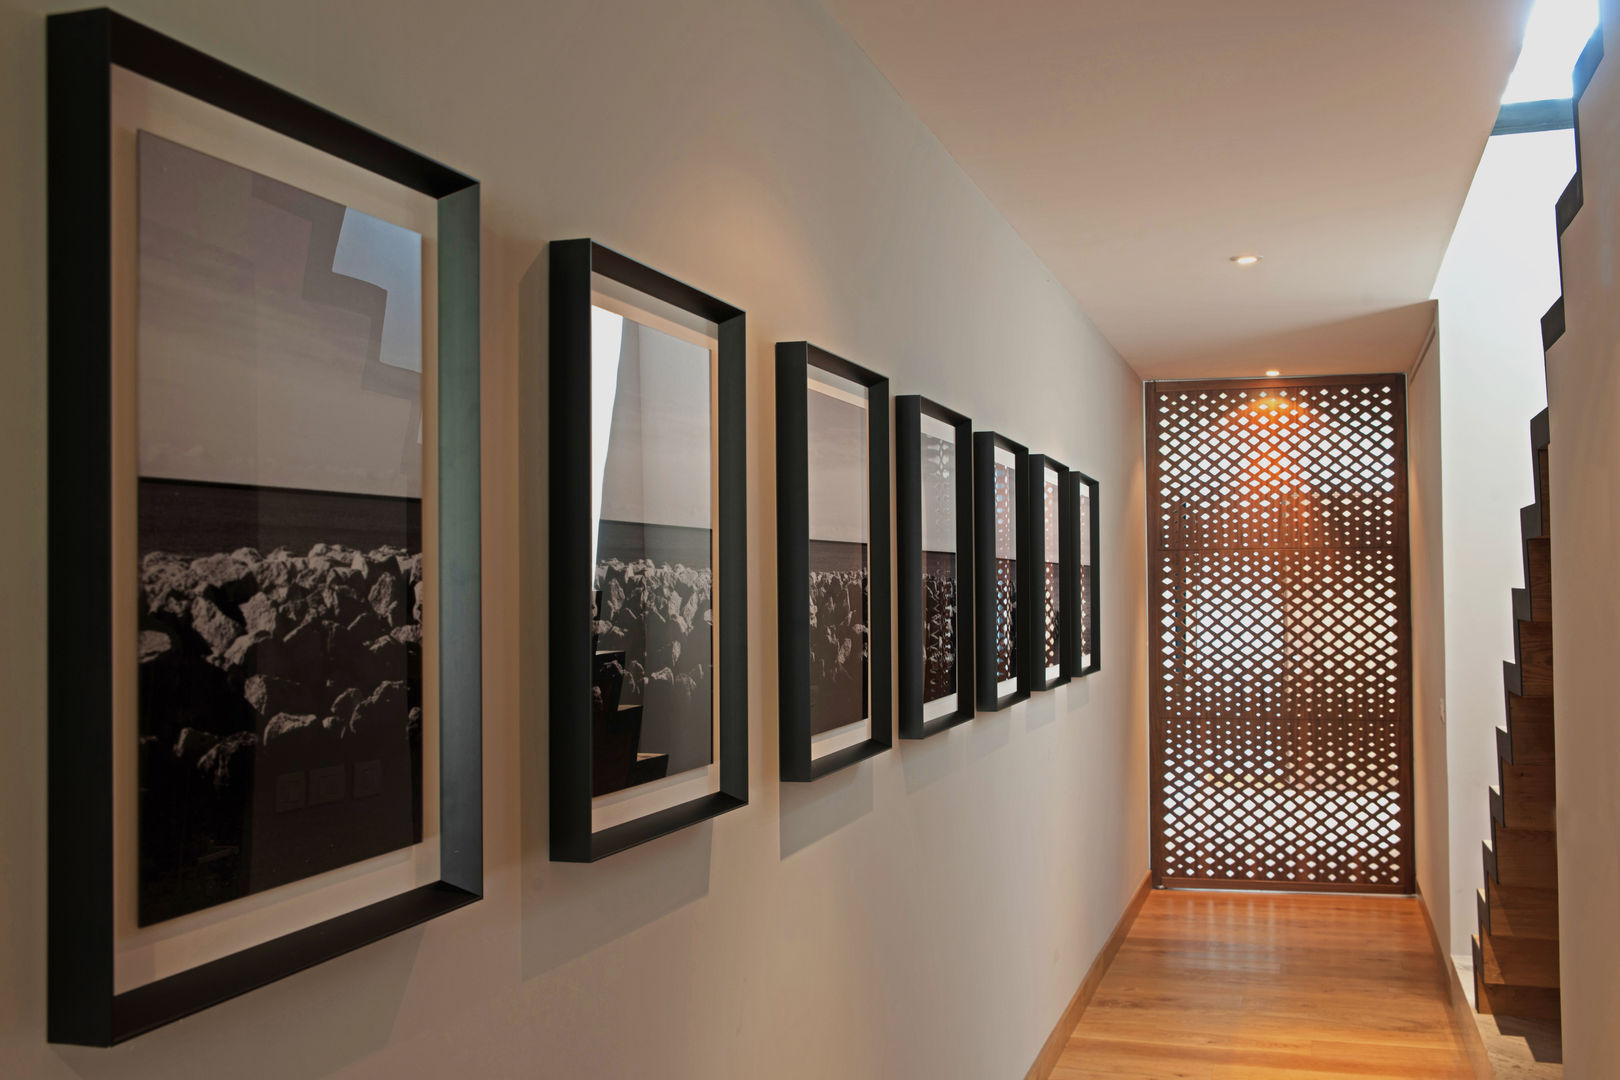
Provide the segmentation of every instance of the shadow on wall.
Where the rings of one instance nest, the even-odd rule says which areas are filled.
[[[831,774],[811,783],[780,783],[779,844],[780,859],[785,859],[840,830],[874,809],[874,763],[869,760]]]
[[[971,725],[971,721],[935,735],[925,740],[904,742],[901,763],[908,796],[913,794],[958,770],[960,753],[953,754],[952,747],[960,745],[962,727]]]
[[[1095,672],[1090,675],[1072,681],[1068,684],[1064,700],[1066,714],[1073,715],[1082,712],[1089,707],[1091,699],[1092,680],[1100,676],[1101,672]]]
[[[520,657],[521,815],[522,882],[521,887],[522,976],[526,981],[619,939],[708,894],[713,830],[710,821],[588,865],[550,862],[549,825],[549,669],[543,658],[549,655],[548,543],[539,540],[523,545],[519,554],[519,641],[531,643],[527,656]],[[534,418],[548,415],[548,251],[543,248],[519,283],[519,416]],[[544,423],[519,424],[519,535],[534,538],[549,537],[547,428]]]
[[[1066,685],[1041,694],[1034,695],[1023,710],[1025,731],[1030,732],[1048,725],[1058,719],[1058,697],[1067,695]]]
[[[46,1048],[76,1075],[91,1080],[175,1076],[176,1062],[187,1062],[195,1076],[228,1075],[235,1080],[283,1080],[290,1076],[325,1076],[335,1074],[386,1047],[398,1030],[403,1000],[417,964],[425,928],[416,927],[208,1009],[108,1050],[55,1045]],[[289,1026],[263,1022],[266,1016],[296,1017],[296,1038],[289,1038]]]

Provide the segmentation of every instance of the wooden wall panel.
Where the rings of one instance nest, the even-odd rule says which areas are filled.
[[[1398,375],[1284,380],[1149,383],[1147,395],[1153,825],[1153,869],[1155,885],[1409,892],[1413,889],[1409,609],[1404,377]]]

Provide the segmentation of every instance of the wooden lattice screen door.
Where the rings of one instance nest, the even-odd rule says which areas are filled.
[[[1149,383],[1147,391],[1153,876],[1160,886],[1411,892],[1413,886],[1408,545],[1404,379],[1396,376]]]

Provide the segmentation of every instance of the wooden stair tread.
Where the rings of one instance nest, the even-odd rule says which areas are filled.
[[[1532,674],[1530,687],[1527,692],[1525,677],[1525,670],[1518,661],[1503,661],[1503,677],[1505,693],[1510,697],[1521,697],[1550,702],[1553,698],[1551,679],[1547,677],[1545,681],[1538,681],[1537,674]],[[1511,701],[1508,708],[1512,708]]]
[[[1487,985],[1476,976],[1476,1012],[1529,1019],[1556,1021],[1561,1020],[1560,993],[1558,989],[1523,987],[1495,986]]]
[[[1525,765],[1551,765],[1554,761],[1554,729],[1550,717],[1540,717],[1530,713],[1516,716],[1510,708],[1508,727],[1497,729],[1498,756],[1505,763]]]
[[[1491,841],[1483,845],[1487,876],[1505,885],[1557,888],[1557,860],[1556,833],[1546,830],[1511,829],[1493,820]]]
[[[1519,511],[1524,587],[1512,591],[1514,659],[1503,665],[1506,724],[1495,732],[1498,754],[1498,784],[1488,790],[1491,837],[1481,848],[1485,885],[1476,891],[1478,933],[1472,937],[1476,1009],[1480,1012],[1555,1021],[1560,1018],[1557,864],[1554,675],[1549,448],[1550,416],[1544,408],[1531,422],[1531,457],[1535,502]],[[1550,349],[1565,330],[1562,296],[1542,319],[1543,346]],[[1560,233],[1579,207],[1581,188],[1578,173],[1558,205]]]
[[[1493,789],[1492,806],[1500,821],[1511,828],[1553,830],[1556,826],[1556,811],[1554,765],[1550,764],[1519,764],[1500,762],[1500,788]]]
[[[1555,706],[1553,700],[1548,698],[1526,698],[1515,694],[1507,703],[1507,709],[1510,725],[1520,722],[1550,724],[1555,717]]]
[[[1487,879],[1486,887],[1475,891],[1482,927],[1494,936],[1556,941],[1558,937],[1558,894],[1555,887],[1509,886]]]
[[[1553,643],[1551,623],[1516,620],[1516,661],[1520,676],[1519,696],[1534,699],[1551,699],[1554,693],[1553,678]]]
[[[1551,567],[1550,537],[1543,536],[1524,540],[1524,559],[1527,572],[1525,578],[1526,583],[1525,587],[1533,593],[1540,593],[1550,603]]]
[[[1487,932],[1474,938],[1479,942],[1482,962],[1479,975],[1487,985],[1557,989],[1559,985],[1558,941],[1504,937]]]
[[[1488,981],[1485,974],[1486,961],[1481,936],[1473,934],[1471,941],[1474,976],[1475,1006],[1477,1012],[1537,1019],[1559,1020],[1561,1013],[1560,991],[1555,987],[1529,986]]]

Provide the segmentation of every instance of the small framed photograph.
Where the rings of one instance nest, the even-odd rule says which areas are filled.
[[[1064,601],[1066,608],[1075,615],[1069,647],[1069,663],[1076,678],[1100,670],[1100,560],[1099,483],[1083,473],[1070,470],[1066,483],[1071,511],[1064,514],[1071,536],[1073,556],[1066,562],[1076,570],[1069,577],[1069,592]]]
[[[782,781],[811,781],[887,750],[893,741],[890,620],[889,379],[803,341],[776,345],[776,383],[779,654],[780,774]]]
[[[745,396],[745,317],[743,311],[586,238],[550,244],[550,735],[551,859],[590,862],[742,806],[747,802],[747,702]]]
[[[1034,690],[1047,691],[1070,681],[1075,669],[1071,662],[1070,640],[1074,631],[1074,606],[1068,601],[1074,562],[1070,475],[1068,468],[1047,455],[1031,455],[1029,469],[1034,526],[1031,553],[1035,588],[1027,608],[1032,624],[1030,633],[1036,655],[1033,659]]]
[[[971,419],[921,396],[906,395],[895,398],[896,472],[899,733],[903,739],[923,739],[974,717],[974,668],[969,644],[973,639],[973,447]]]
[[[1024,610],[1034,594],[1031,551],[1033,526],[1029,485],[1030,457],[1027,448],[996,433],[980,432],[974,435],[974,482],[976,629],[975,642],[978,709],[995,712],[1029,697],[1034,680],[1031,622]]]
[[[475,180],[106,9],[49,17],[50,706],[49,1039],[98,1046],[119,1042],[480,899],[482,888],[480,523],[479,186]]]

